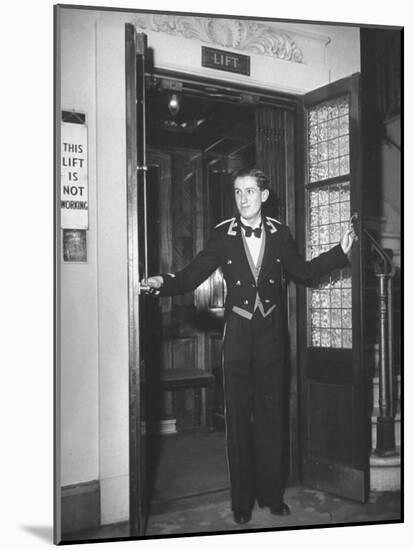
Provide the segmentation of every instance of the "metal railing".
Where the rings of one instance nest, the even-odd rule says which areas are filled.
[[[382,456],[396,453],[395,440],[394,372],[394,352],[393,347],[394,337],[393,314],[393,279],[396,273],[396,269],[389,255],[368,230],[364,229],[364,233],[371,245],[371,249],[376,253],[377,259],[374,263],[374,269],[378,281],[379,349],[379,415],[377,419],[377,445],[374,453]]]

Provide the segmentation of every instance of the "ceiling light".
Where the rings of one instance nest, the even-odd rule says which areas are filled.
[[[174,117],[177,115],[180,109],[180,98],[178,94],[176,93],[172,93],[169,100],[168,105],[168,109],[171,115]]]

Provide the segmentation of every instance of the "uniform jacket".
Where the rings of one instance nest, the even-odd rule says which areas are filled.
[[[222,222],[215,227],[205,248],[182,270],[173,274],[163,274],[164,283],[160,291],[160,296],[170,296],[185,293],[195,289],[213,272],[219,267],[222,268],[227,288],[226,313],[232,310],[250,319],[260,299],[262,311],[265,315],[282,304],[282,267],[296,281],[309,284],[315,279],[332,270],[343,267],[347,264],[347,258],[339,244],[328,251],[309,261],[304,260],[298,253],[289,229],[273,218],[263,216],[263,224],[265,241],[261,259],[258,263],[260,270],[258,275],[249,259],[243,239],[239,216]]]

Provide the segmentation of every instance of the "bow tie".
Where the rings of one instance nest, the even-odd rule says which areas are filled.
[[[242,222],[240,222],[242,226],[245,231],[245,235],[248,239],[253,233],[255,237],[260,238],[262,229],[261,228],[261,223],[260,226],[254,229],[252,227],[244,225]]]

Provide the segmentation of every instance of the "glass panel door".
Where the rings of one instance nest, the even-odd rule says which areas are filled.
[[[361,501],[366,500],[368,484],[369,416],[366,412],[367,388],[367,376],[363,353],[364,336],[361,255],[361,246],[357,243],[353,246],[349,266],[331,273],[315,282],[312,288],[298,290],[300,387],[302,470],[304,484]],[[359,74],[306,94],[303,101],[304,157],[303,183],[298,193],[299,219],[303,226],[299,227],[298,240],[308,259],[312,258],[338,244],[343,233],[349,225],[351,214],[357,213],[362,220],[359,141]]]

